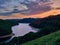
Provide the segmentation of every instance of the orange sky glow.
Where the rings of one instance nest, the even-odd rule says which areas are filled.
[[[31,15],[23,15],[18,13],[10,15],[11,16],[0,16],[0,19],[16,19],[29,18],[43,18],[48,16],[60,14],[60,9],[53,9],[51,10],[43,13]]]
[[[26,15],[18,13],[14,13],[10,15],[6,16],[8,15],[4,16],[6,15],[2,16],[4,15],[0,15],[0,19],[16,19],[29,18],[43,18],[51,15],[55,15],[60,14],[60,5],[60,0],[51,0],[52,2],[51,3],[54,3],[50,5],[52,8],[52,9],[45,12],[36,14]],[[43,4],[45,5],[50,4],[50,2],[47,3],[48,4]],[[3,12],[3,9],[1,12],[1,8],[0,10],[0,13]],[[12,10],[10,8],[7,9]],[[55,8],[59,8],[59,9],[57,9]]]

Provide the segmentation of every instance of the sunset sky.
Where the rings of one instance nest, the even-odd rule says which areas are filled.
[[[59,10],[60,11],[60,0],[0,0],[0,19],[3,18],[7,18],[8,20],[8,16],[10,18],[15,18],[13,19],[20,18],[25,18],[29,17],[33,18],[35,16],[37,18],[41,17],[45,17],[46,15],[60,14]],[[58,8],[59,8],[59,9],[55,9]],[[53,14],[51,14],[51,13],[52,13]]]

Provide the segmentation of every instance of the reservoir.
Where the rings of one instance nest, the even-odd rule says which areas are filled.
[[[34,33],[38,32],[38,29],[32,28],[33,27],[29,26],[29,23],[19,23],[19,25],[16,25],[12,27],[12,31],[15,35],[16,37],[20,36],[24,36],[26,34],[30,32],[34,32]]]

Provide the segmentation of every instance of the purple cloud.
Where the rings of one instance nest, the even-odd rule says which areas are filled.
[[[12,13],[22,13],[22,14],[35,14],[35,13],[40,13],[45,11],[47,11],[51,9],[50,3],[49,4],[50,0],[10,0],[10,1],[9,0],[0,0],[0,14],[6,14],[7,15],[7,14],[12,14]],[[16,9],[16,10],[13,9]],[[4,3],[3,3],[4,2]],[[2,8],[3,7],[3,8]],[[16,11],[17,10],[17,11]]]

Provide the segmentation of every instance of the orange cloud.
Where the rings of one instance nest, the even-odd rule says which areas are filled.
[[[0,16],[0,19],[15,19],[28,18],[42,18],[52,15],[60,14],[60,9],[53,9],[51,10],[43,13],[31,15],[23,15],[18,13],[14,14],[13,14],[10,16]]]

